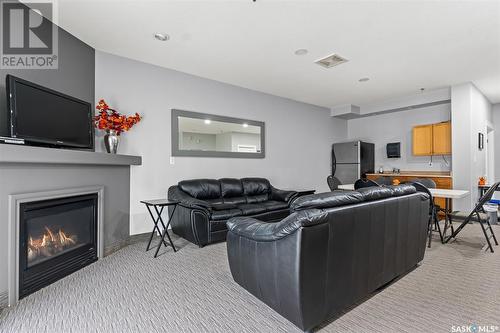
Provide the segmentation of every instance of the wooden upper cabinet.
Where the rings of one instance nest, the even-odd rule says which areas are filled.
[[[433,125],[422,125],[413,127],[413,155],[420,156],[426,156],[432,154],[432,145],[433,141],[432,136]]]
[[[433,124],[433,155],[447,155],[451,154],[451,122],[443,122],[441,123]]]
[[[442,155],[447,155],[451,154],[451,121],[434,124],[415,126],[412,133],[413,145],[413,155],[419,156]]]

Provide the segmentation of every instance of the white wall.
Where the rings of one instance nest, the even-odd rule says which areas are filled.
[[[495,142],[499,147],[500,145],[500,103],[493,105],[492,110],[492,119],[494,130],[494,134]],[[495,155],[495,176],[497,181],[500,181],[500,152],[496,154]]]
[[[495,135],[496,133],[494,129],[494,125],[491,125],[493,126],[488,128],[487,143],[486,145],[487,149],[488,160],[487,167],[487,182],[490,184],[494,183],[496,178],[495,174],[495,164],[496,166],[495,159]]]
[[[452,147],[455,148],[452,155],[453,171],[453,187],[456,189],[470,190],[471,186],[470,182],[471,168],[471,134],[471,84],[462,84],[461,85],[453,86],[451,90],[452,120]],[[471,207],[470,197],[468,198],[458,199],[453,201],[454,209],[459,210],[469,210]]]
[[[479,198],[479,192],[477,186],[479,178],[487,176],[488,150],[487,140],[487,131],[488,123],[491,123],[492,115],[492,106],[488,99],[472,84],[471,93],[471,109],[472,113],[471,132],[471,154],[472,158],[471,177],[471,209]],[[484,149],[479,150],[478,145],[478,134],[480,133],[484,134]]]
[[[471,194],[466,198],[458,200],[454,200],[454,209],[465,210],[471,210],[478,198],[478,192],[477,185],[479,177],[487,175],[487,144],[486,140],[488,123],[492,123],[492,109],[491,104],[481,92],[471,83],[466,83],[458,85],[452,86],[451,90],[452,102],[452,139],[453,153],[452,157],[453,171],[453,188],[469,190]],[[478,149],[478,133],[484,133],[485,139],[485,149],[481,150]]]
[[[375,166],[377,171],[382,165],[385,170],[392,170],[394,167],[402,170],[421,171],[431,170],[434,171],[449,171],[451,167],[451,157],[446,155],[447,165],[441,156],[434,156],[432,166],[429,165],[430,157],[417,156],[413,156],[412,151],[412,127],[418,125],[435,123],[450,120],[451,106],[449,103],[422,108],[354,119],[348,121],[348,135],[349,139],[371,142],[375,143]],[[386,151],[386,144],[391,142],[401,142],[401,158],[387,158]]]
[[[151,222],[139,200],[165,197],[168,187],[183,179],[260,176],[269,178],[273,185],[284,188],[313,188],[319,191],[327,191],[326,179],[330,169],[330,148],[332,143],[347,139],[347,124],[345,120],[331,118],[328,109],[257,92],[100,52],[96,52],[96,99],[103,98],[113,107],[127,114],[138,112],[143,115],[143,121],[123,136],[118,153],[139,155],[143,156],[143,165],[131,168],[131,234],[151,231]],[[172,108],[264,121],[266,125],[266,159],[189,158],[176,157],[174,166],[169,164],[171,145],[170,125]]]
[[[497,147],[500,147],[500,103],[499,103],[492,106],[492,117],[493,129],[494,129],[493,133],[494,145]],[[489,179],[487,182],[492,183],[500,181],[500,153],[497,148],[494,154],[494,164],[493,166],[494,170],[493,174],[495,178],[493,179]],[[500,193],[495,193],[495,198],[500,198]]]

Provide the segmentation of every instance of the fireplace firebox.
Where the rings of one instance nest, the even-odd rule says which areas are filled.
[[[19,279],[19,298],[22,298],[64,277],[97,260],[97,247],[98,193],[91,194],[24,203],[20,204]]]

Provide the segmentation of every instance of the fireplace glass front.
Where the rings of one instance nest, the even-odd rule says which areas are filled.
[[[23,203],[20,208],[20,256],[19,260],[20,278],[20,297],[25,296],[97,260],[97,206],[98,200],[97,193],[94,194]]]

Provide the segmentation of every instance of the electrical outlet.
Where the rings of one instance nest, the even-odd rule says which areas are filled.
[[[175,163],[174,157],[172,155],[170,158],[170,165],[174,165]]]

